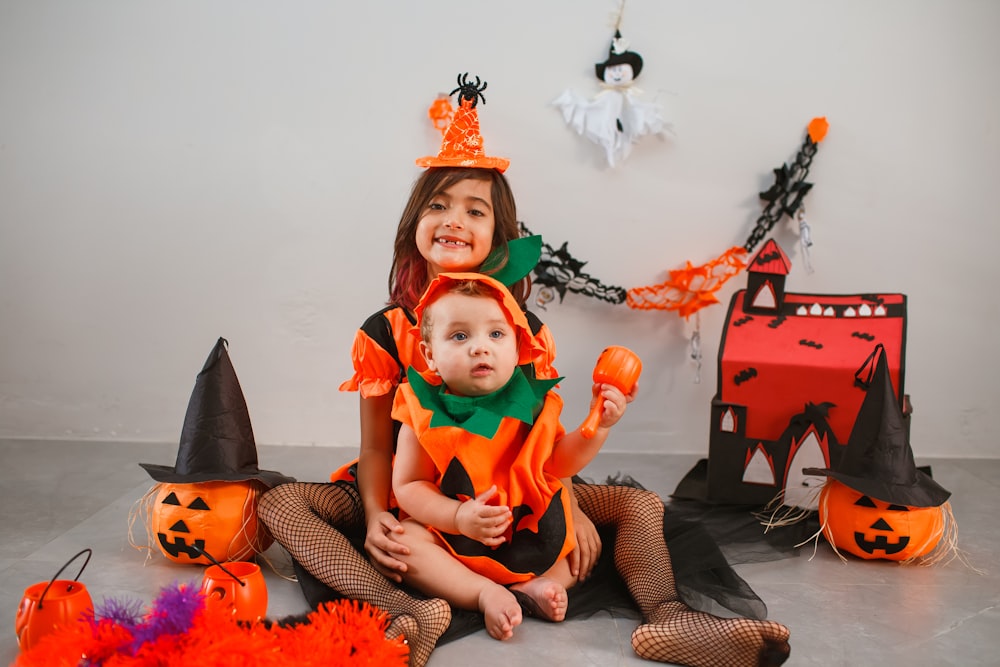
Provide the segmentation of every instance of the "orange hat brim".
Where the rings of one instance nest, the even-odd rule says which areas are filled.
[[[456,157],[448,158],[437,156],[425,156],[416,160],[417,166],[424,167],[457,167],[472,168],[495,169],[502,173],[506,170],[510,163],[510,160],[506,158],[485,156],[473,157]]]
[[[537,345],[524,312],[506,286],[491,277],[476,273],[442,273],[435,277],[428,286],[414,310],[417,321],[411,332],[419,338],[419,329],[425,309],[460,281],[475,281],[487,287],[494,296],[516,332],[519,348],[518,365],[531,363],[534,349]]]

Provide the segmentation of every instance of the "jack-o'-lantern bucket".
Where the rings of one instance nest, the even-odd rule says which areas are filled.
[[[904,415],[890,378],[884,345],[879,343],[856,374],[855,381],[867,391],[837,469],[819,468],[803,468],[803,474],[828,476],[818,500],[824,535],[835,550],[843,549],[863,559],[882,559],[910,562],[933,553],[949,529],[950,506],[946,504],[951,494],[915,464]]]
[[[228,610],[236,621],[255,622],[265,617],[267,611],[268,597],[265,581],[260,567],[255,563],[244,561],[223,562],[207,567],[203,576],[201,590],[206,600],[206,605],[218,606]]]
[[[71,558],[56,574],[50,581],[33,584],[26,589],[19,605],[15,619],[15,630],[19,646],[22,651],[32,648],[40,638],[50,633],[61,625],[78,621],[85,613],[93,614],[93,602],[85,586],[78,581],[90,558],[92,550],[88,548],[81,551]],[[86,553],[86,559],[73,581],[57,579],[71,563]]]

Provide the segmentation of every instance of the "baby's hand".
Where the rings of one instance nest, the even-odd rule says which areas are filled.
[[[627,405],[634,397],[637,387],[627,396],[619,389],[611,384],[594,383],[592,390],[593,394],[592,406],[599,401],[604,401],[598,428],[609,428],[613,426],[620,420],[624,413]]]
[[[468,500],[460,504],[455,515],[455,527],[463,535],[491,547],[501,545],[505,540],[505,535],[512,522],[512,514],[509,507],[487,504],[490,499],[497,495],[497,489],[495,485],[472,500]]]

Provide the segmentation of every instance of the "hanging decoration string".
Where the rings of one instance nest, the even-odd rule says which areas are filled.
[[[810,249],[813,244],[811,236],[811,229],[805,217],[805,207],[801,205],[796,214],[796,218],[799,226],[800,242],[804,264],[807,274],[812,274],[814,271],[811,261],[810,254]]]

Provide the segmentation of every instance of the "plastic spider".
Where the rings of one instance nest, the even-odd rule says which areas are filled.
[[[485,104],[485,97],[481,94],[487,87],[487,82],[483,81],[477,76],[474,84],[468,80],[468,73],[458,75],[457,79],[458,87],[449,93],[449,96],[459,92],[458,103],[460,106],[463,100],[469,100],[473,109],[477,104],[480,98]]]

